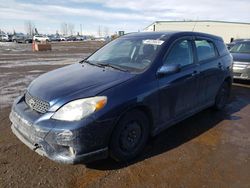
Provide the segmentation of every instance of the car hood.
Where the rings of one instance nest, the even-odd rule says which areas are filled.
[[[83,98],[97,95],[99,93],[113,86],[123,82],[135,76],[135,75],[127,72],[123,72],[109,68],[103,68],[87,64],[76,63],[76,64],[71,65],[60,68],[44,74],[40,76],[32,82],[28,88],[28,92],[33,96],[45,101],[49,102],[51,106],[59,101],[67,102],[74,99],[79,98]]]
[[[233,60],[237,62],[237,61],[244,62],[249,62],[250,64],[250,54],[242,53],[231,53],[233,57]]]

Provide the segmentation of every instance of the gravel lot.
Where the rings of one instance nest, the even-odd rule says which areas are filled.
[[[22,93],[30,82],[39,75],[50,70],[70,64],[76,63],[104,44],[100,42],[64,42],[60,43],[52,43],[52,52],[31,52],[31,44],[0,43],[0,166],[0,187],[98,187],[193,187],[221,187],[250,188],[250,82],[234,83],[230,102],[222,112],[216,112],[210,109],[205,110],[194,116],[170,128],[151,140],[143,153],[136,160],[129,164],[118,164],[109,159],[96,162],[86,165],[82,164],[76,165],[63,165],[55,163],[38,155],[23,144],[11,133],[10,124],[8,117],[13,99]]]

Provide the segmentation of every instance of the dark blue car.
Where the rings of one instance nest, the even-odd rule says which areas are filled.
[[[73,164],[81,162],[88,162],[109,156],[118,161],[128,161],[136,157],[143,149],[150,137],[155,135],[174,124],[204,109],[212,106],[217,109],[221,109],[226,105],[230,92],[232,77],[232,58],[221,38],[206,34],[191,32],[146,32],[126,35],[109,43],[81,62],[52,71],[37,78],[29,86],[26,93],[15,101],[10,115],[13,133],[23,142],[33,150],[57,162]]]

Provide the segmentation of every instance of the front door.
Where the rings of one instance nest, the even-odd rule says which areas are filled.
[[[167,75],[159,79],[159,83],[160,91],[159,95],[160,99],[160,114],[161,124],[165,127],[169,123],[190,113],[193,111],[197,104],[197,97],[198,83],[199,67],[194,61],[193,49],[192,40],[188,38],[187,39],[183,38],[175,42],[171,49],[164,59],[162,64],[178,64],[181,66],[181,70],[177,73],[171,75]]]

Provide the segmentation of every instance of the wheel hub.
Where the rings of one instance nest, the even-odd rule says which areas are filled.
[[[132,123],[128,123],[124,128],[121,134],[120,140],[121,146],[122,149],[126,151],[130,151],[137,147],[139,143],[141,135],[141,126],[136,122],[130,122]]]

